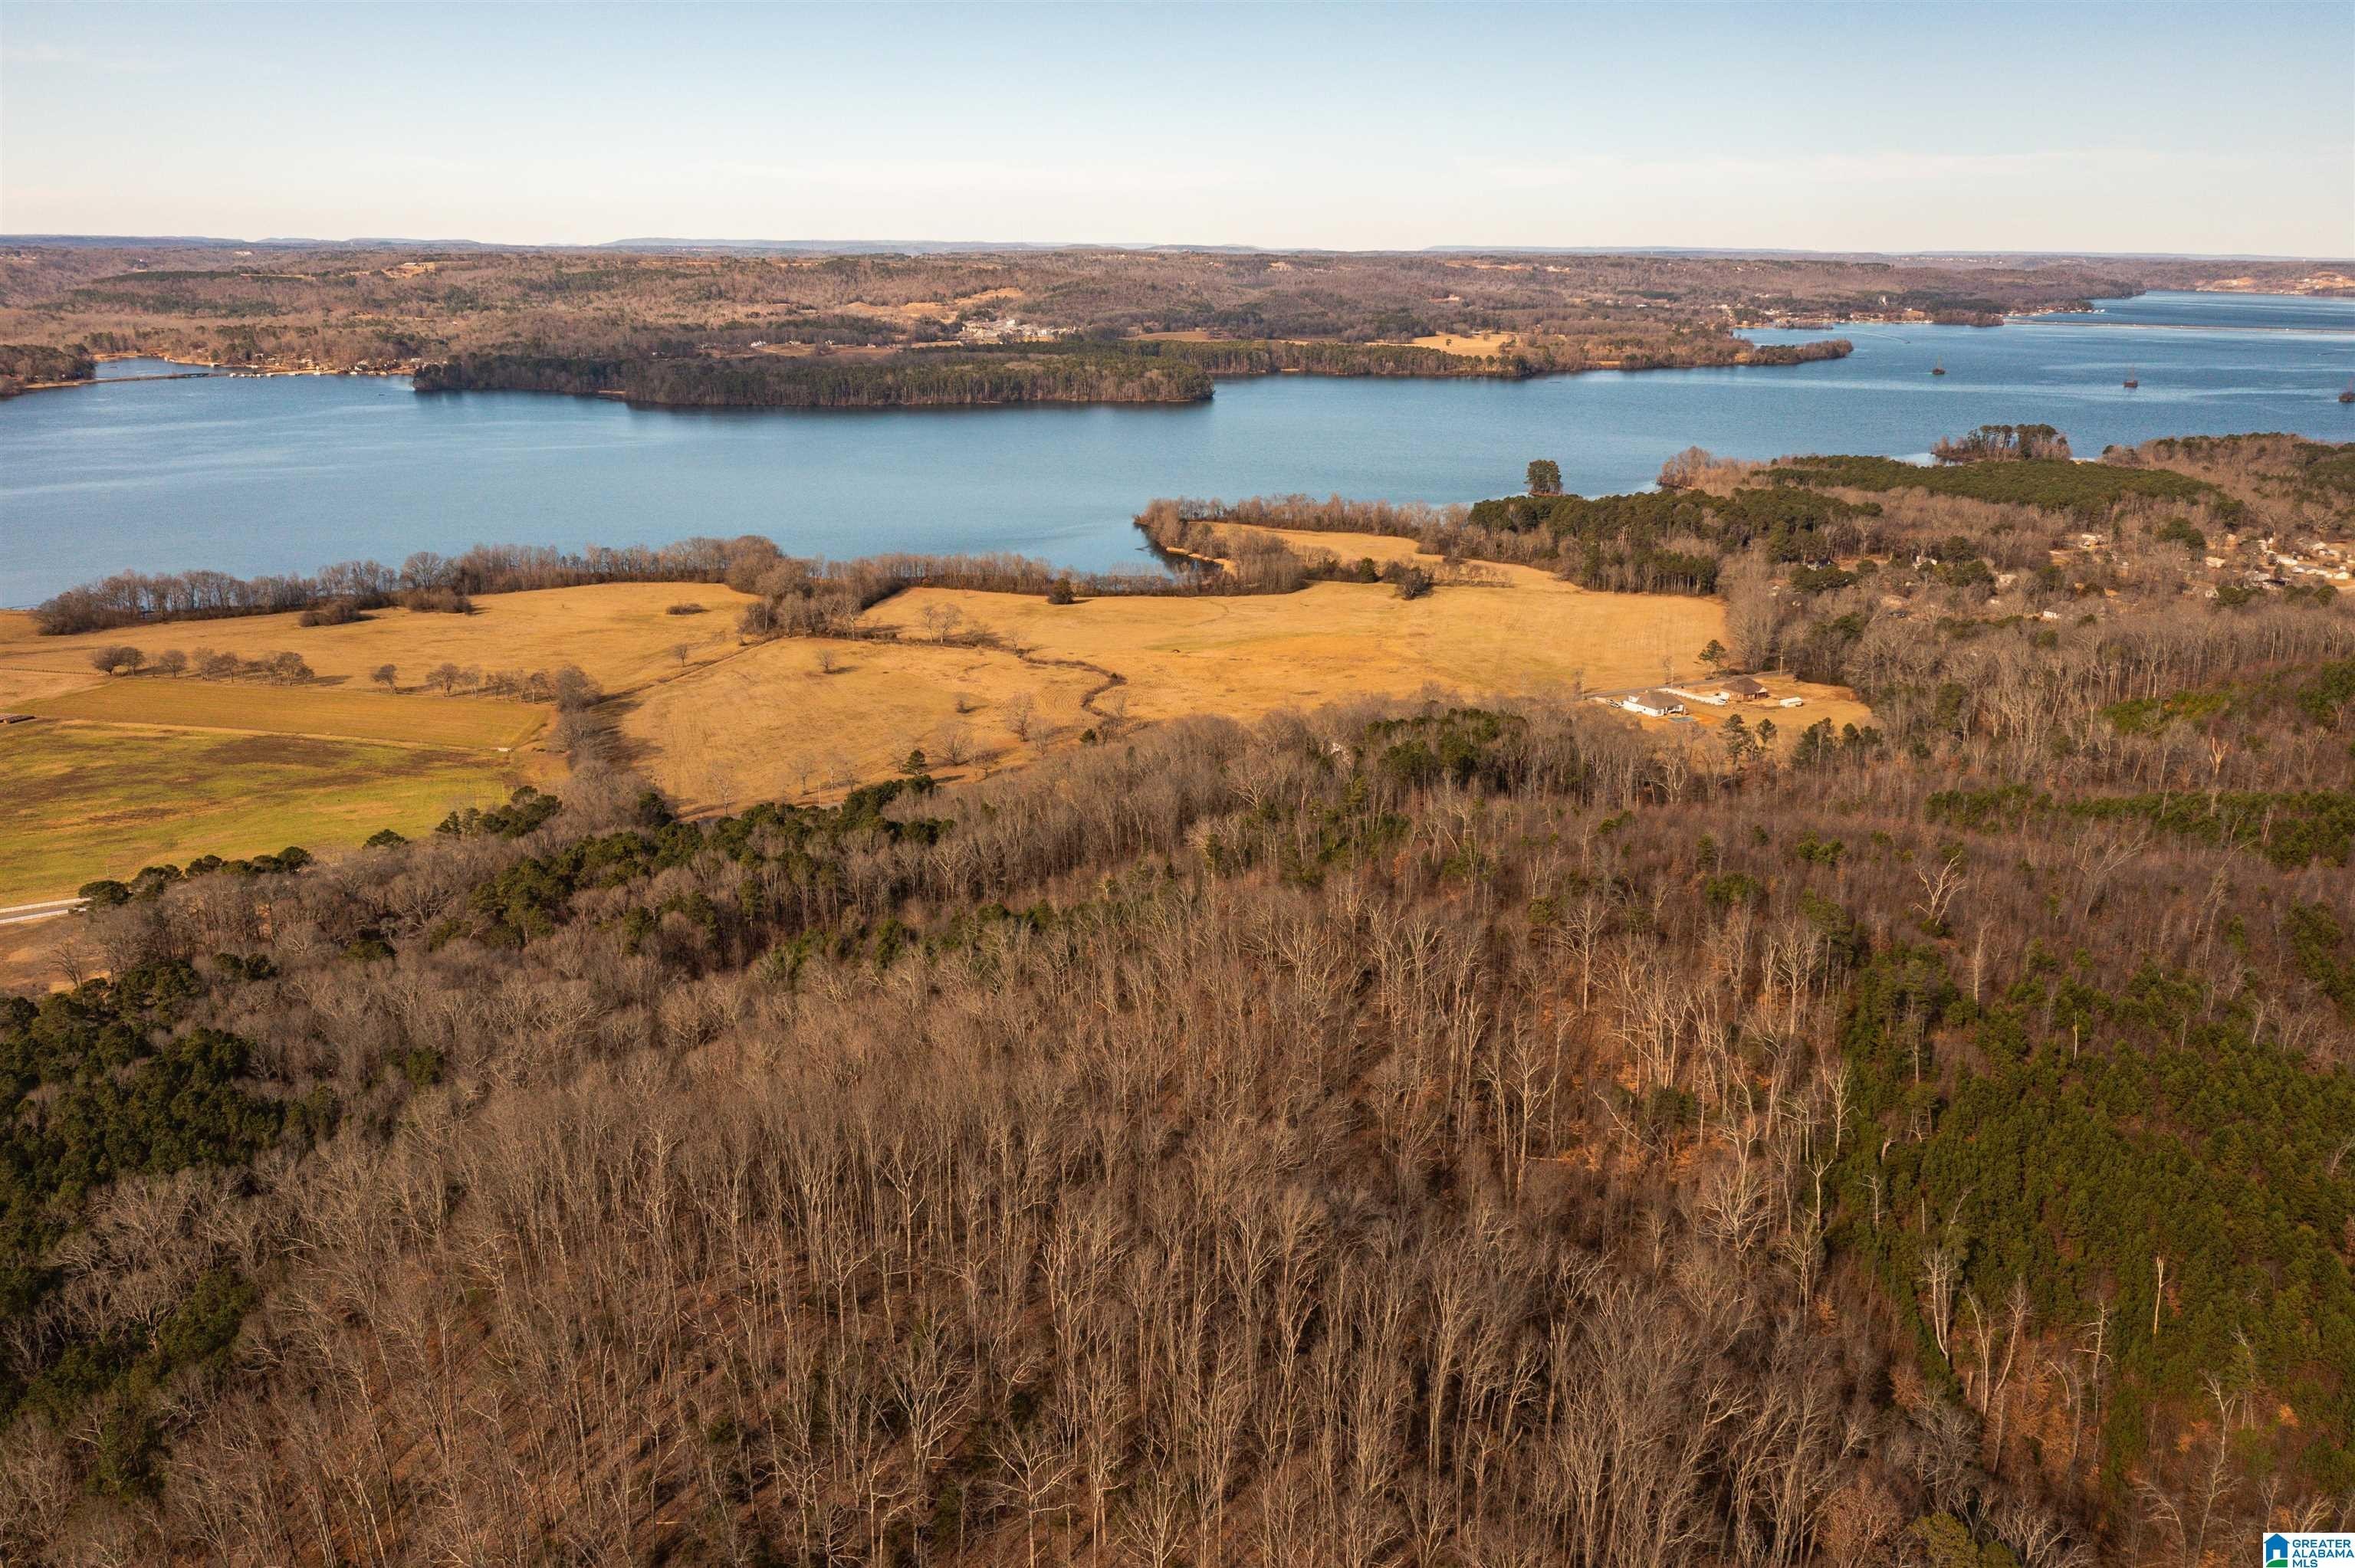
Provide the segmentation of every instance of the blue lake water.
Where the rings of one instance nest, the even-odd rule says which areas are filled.
[[[1517,382],[1278,377],[1224,381],[1205,405],[820,412],[640,410],[606,400],[527,394],[415,395],[400,377],[226,377],[141,381],[36,393],[0,403],[0,605],[25,605],[112,570],[211,567],[246,576],[488,543],[652,545],[691,535],[765,534],[791,552],[841,557],[883,551],[1011,550],[1087,569],[1147,564],[1128,519],[1151,497],[1301,492],[1424,501],[1467,500],[1515,491],[1531,457],[1559,460],[1569,489],[1591,494],[1647,487],[1665,458],[1690,444],[1753,460],[1806,450],[1924,455],[1934,440],[1987,422],[2048,422],[2065,431],[2080,456],[2162,435],[2286,430],[2322,440],[2355,440],[2355,408],[2334,400],[2355,369],[2355,301],[2165,293],[1987,329],[1859,324],[1838,329],[1857,344],[1849,359],[1793,367],[1593,374]],[[110,379],[174,368],[134,360],[101,367]],[[1758,341],[1805,341],[1822,332],[1767,332]]]

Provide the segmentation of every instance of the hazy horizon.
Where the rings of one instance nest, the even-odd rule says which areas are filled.
[[[1421,249],[2335,258],[2355,253],[2355,8],[2331,4],[1933,7],[1913,5],[1005,6],[69,5],[10,0],[0,50],[0,224],[16,236],[378,238],[541,246],[836,234],[884,237],[802,244],[1080,245],[1406,251]]]
[[[679,249],[959,253],[963,252],[1082,250],[1238,252],[1353,256],[1444,254],[1634,255],[1743,258],[1864,259],[1897,261],[2015,259],[2186,260],[2339,263],[2355,260],[2355,245],[2344,253],[2293,252],[1955,249],[1828,249],[1789,247],[1685,246],[1636,243],[1612,246],[1435,244],[1419,247],[1263,246],[1214,240],[982,239],[650,235],[571,241],[514,240],[469,235],[255,235],[128,233],[0,230],[0,244],[173,245],[354,248],[376,246],[464,247],[487,250]]]

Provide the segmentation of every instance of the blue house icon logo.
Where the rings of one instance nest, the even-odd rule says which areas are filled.
[[[2276,1532],[2266,1537],[2264,1542],[2265,1568],[2288,1568],[2289,1540],[2283,1534]]]

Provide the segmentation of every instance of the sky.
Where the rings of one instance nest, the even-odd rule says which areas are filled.
[[[1269,248],[1604,247],[2355,255],[2355,4],[2017,4],[1406,5],[124,5],[0,0],[0,232],[600,242],[641,237],[1262,245]]]

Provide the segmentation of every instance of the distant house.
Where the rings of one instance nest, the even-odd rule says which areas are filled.
[[[1719,701],[1748,701],[1764,698],[1770,694],[1767,688],[1754,678],[1744,675],[1721,677],[1705,686],[1706,694]]]
[[[1655,690],[1637,694],[1623,700],[1621,705],[1625,710],[1649,716],[1667,716],[1687,712],[1684,704],[1674,695],[1665,691]]]

